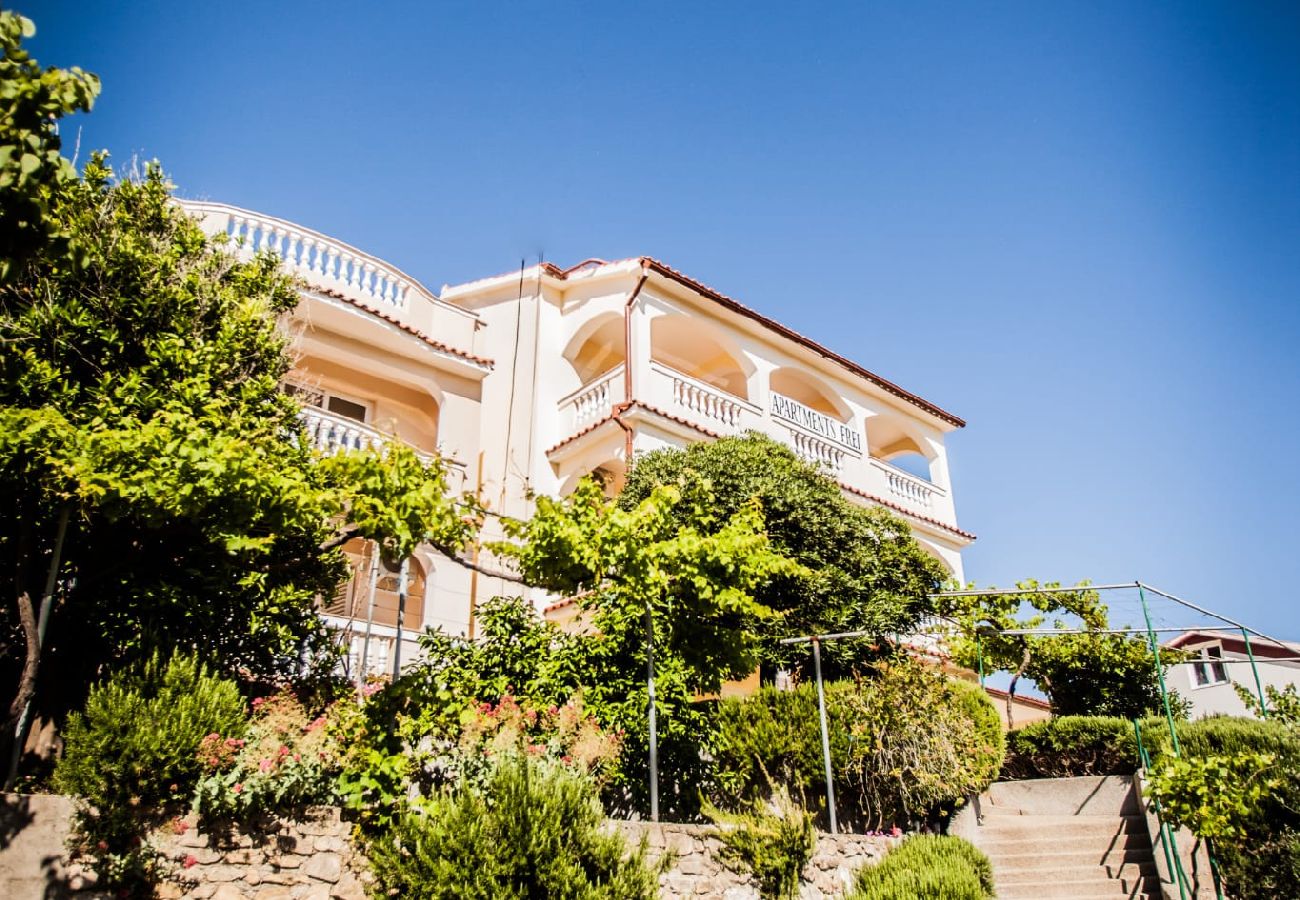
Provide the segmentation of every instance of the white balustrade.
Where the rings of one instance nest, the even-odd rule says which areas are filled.
[[[790,443],[797,455],[810,462],[824,466],[833,473],[838,473],[842,467],[845,451],[833,443],[794,429],[789,429]]]
[[[256,252],[269,252],[279,256],[285,268],[314,286],[337,291],[369,305],[403,310],[407,308],[412,292],[422,295],[436,303],[436,297],[398,269],[340,241],[282,220],[227,205],[194,201],[182,201],[182,206],[219,232],[224,228],[240,255],[247,257]]]
[[[382,446],[388,439],[375,430],[361,422],[334,414],[321,409],[308,407],[302,410],[301,417],[306,427],[309,438],[314,446],[328,454],[348,451],[363,450]]]
[[[618,383],[622,379],[624,368],[620,365],[589,382],[559,402],[559,408],[563,411],[567,406],[571,411],[571,424],[574,432],[605,417],[610,414],[616,397],[622,397],[618,390]]]
[[[872,464],[884,474],[888,491],[892,499],[912,508],[929,509],[933,506],[936,492],[935,486],[923,479],[903,471],[880,460],[872,459]]]
[[[363,302],[402,309],[406,307],[411,281],[397,270],[341,242],[248,211],[230,211],[226,232],[244,253],[270,252],[280,257],[285,268],[313,284],[324,287],[343,287]]]
[[[666,370],[671,379],[672,398],[675,405],[682,409],[694,414],[695,417],[714,421],[730,428],[736,427],[740,424],[743,407],[739,402],[718,389],[714,388],[681,373]]]

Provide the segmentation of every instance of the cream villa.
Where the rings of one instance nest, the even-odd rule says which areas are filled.
[[[309,407],[306,417],[311,437],[324,448],[354,447],[395,439],[450,460],[458,489],[474,490],[491,508],[508,515],[527,516],[530,493],[562,495],[592,472],[617,492],[631,459],[646,451],[755,430],[770,435],[824,468],[851,499],[889,507],[910,523],[920,543],[961,581],[961,550],[975,538],[957,525],[945,445],[945,434],[965,424],[956,416],[654,259],[588,260],[565,270],[546,263],[432,292],[397,268],[341,242],[291,223],[222,204],[186,202],[211,233],[224,232],[242,242],[243,251],[272,249],[306,285],[294,320],[298,361],[288,385]],[[427,624],[472,636],[476,602],[519,589],[429,552],[414,559],[401,637],[410,639]],[[359,542],[347,548],[360,574],[378,566],[376,600],[369,618],[369,577],[356,577],[325,610],[331,621],[354,634],[354,658],[370,618],[369,666],[385,666],[397,637],[396,574]]]

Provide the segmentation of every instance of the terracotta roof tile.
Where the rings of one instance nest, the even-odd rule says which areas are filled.
[[[447,353],[488,368],[494,367],[493,360],[471,354],[431,338],[423,332],[380,310],[335,291],[315,286],[309,286],[311,291],[346,303],[373,315],[416,337],[434,349]]]
[[[840,481],[841,488],[853,494],[916,519],[936,526],[962,537],[972,540],[977,540],[976,535],[939,520],[917,513],[902,506],[851,486]]]

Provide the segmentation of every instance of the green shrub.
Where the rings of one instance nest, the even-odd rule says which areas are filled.
[[[1263,900],[1293,894],[1300,871],[1300,735],[1280,721],[1218,716],[1177,725],[1182,759],[1175,762],[1166,726],[1159,722],[1143,739],[1152,752],[1154,768],[1173,774],[1173,784],[1152,785],[1174,789],[1176,798],[1184,801],[1173,810],[1202,830],[1220,835],[1214,846],[1229,893],[1240,900]],[[1270,767],[1263,764],[1264,757],[1275,760]]]
[[[878,664],[872,678],[826,685],[830,740],[839,818],[848,824],[872,827],[942,816],[965,797],[984,788],[998,775],[1005,747],[995,708],[977,687],[949,679],[918,662],[902,659]],[[799,797],[816,798],[824,794],[823,765],[815,686],[805,684],[792,692],[762,691],[747,700],[723,702],[718,712],[714,754],[717,772],[717,805],[732,809],[769,793],[767,775]]]
[[[857,874],[854,887],[845,900],[988,900],[994,896],[992,867],[987,857],[967,841],[954,837],[930,835],[918,835],[908,839],[886,855],[880,863],[863,867]]]
[[[645,842],[631,852],[621,837],[605,830],[603,813],[590,780],[552,764],[510,755],[497,765],[480,790],[465,785],[415,805],[399,818],[391,830],[372,841],[368,853],[376,879],[375,896],[397,896],[427,900],[545,900],[653,900],[662,868],[648,865]]]
[[[816,835],[812,816],[792,800],[787,789],[782,787],[775,790],[769,801],[754,800],[751,809],[739,814],[726,814],[707,804],[704,811],[720,827],[711,832],[722,844],[722,858],[735,869],[752,873],[762,900],[794,900],[798,895],[802,870],[811,858],[816,844]]]
[[[65,732],[65,750],[52,779],[56,791],[76,795],[85,802],[78,815],[78,832],[108,882],[124,881],[147,874],[148,862],[139,848],[142,835],[169,807],[185,800],[200,774],[198,747],[206,735],[240,728],[246,708],[235,683],[217,676],[193,656],[176,654],[164,663],[158,654],[139,667],[119,672],[91,689],[84,712],[71,714]]]
[[[1094,775],[1117,775],[1132,774],[1139,765],[1134,729],[1132,721],[1116,717],[1086,716],[1062,716],[1030,724],[1007,735],[1007,753],[1001,775],[1003,779],[1049,778]]]

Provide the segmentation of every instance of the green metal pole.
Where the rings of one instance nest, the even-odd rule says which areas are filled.
[[[1153,654],[1158,683],[1168,725],[1170,732],[1171,742],[1176,758],[1181,756],[1180,744],[1176,730],[1160,657],[1159,648],[1149,609],[1142,586],[1138,583],[1139,596],[1148,632],[1149,640]]]
[[[982,689],[985,685],[985,676],[982,649],[982,644],[978,632],[976,635],[977,650],[979,683]]]
[[[1168,837],[1162,817],[1159,803],[1156,800],[1154,804],[1159,828],[1159,839],[1166,861],[1166,866],[1172,880],[1179,884],[1180,897],[1185,897],[1175,864],[1170,848]],[[1139,765],[1145,767],[1146,761],[1142,738],[1140,720],[1134,718],[1133,723],[1138,747]]]
[[[1243,627],[1241,631],[1252,670],[1257,690],[1260,706],[1261,714],[1261,718],[1268,719],[1268,712],[1265,694],[1259,672],[1256,663],[1247,629]]]
[[[1213,839],[1207,838],[1205,843],[1210,866],[1217,900],[1225,900],[1225,896]]]

